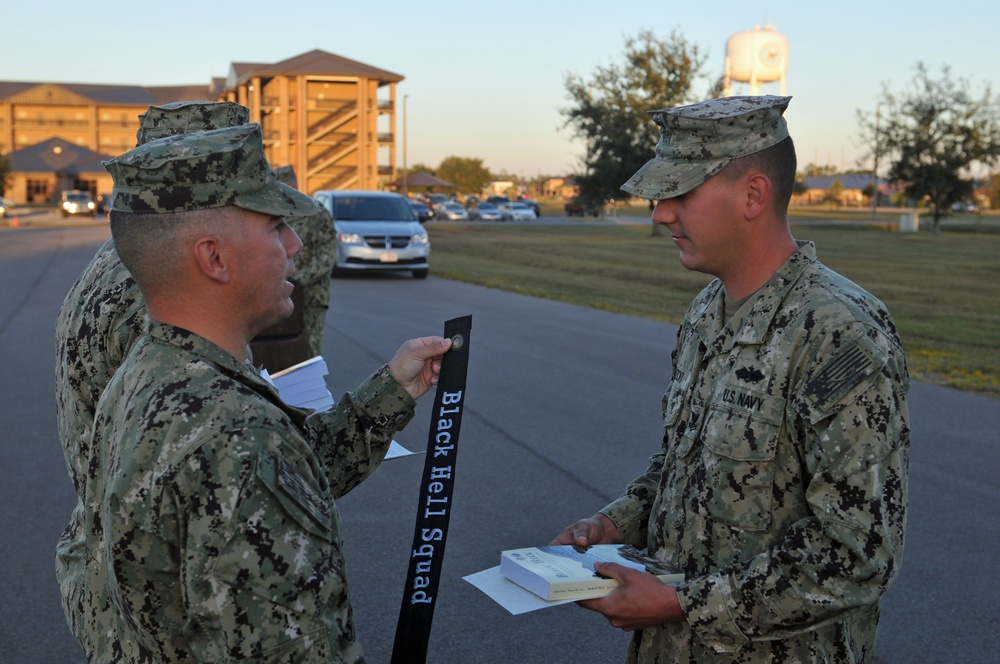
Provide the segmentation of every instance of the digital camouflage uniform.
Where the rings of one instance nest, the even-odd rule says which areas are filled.
[[[267,382],[220,348],[186,330],[154,322],[104,392],[95,423],[95,445],[104,451],[88,493],[100,503],[100,542],[109,573],[114,610],[95,618],[111,636],[99,651],[112,653],[122,641],[139,644],[143,653],[133,661],[362,662],[363,654],[355,638],[336,501],[370,474],[384,456],[393,435],[412,418],[413,401],[384,367],[354,392],[343,396],[333,410],[306,418],[304,411],[285,405]]]
[[[332,410],[305,420],[303,412],[286,406],[256,371],[205,340],[181,329],[152,322],[149,336],[141,338],[103,394],[86,463],[74,457],[69,467],[83,469],[81,504],[60,544],[58,568],[72,628],[94,661],[227,661],[244,657],[259,661],[362,661],[351,621],[334,499],[364,479],[384,456],[393,433],[412,417],[413,401],[384,368]],[[275,216],[315,212],[315,202],[276,182],[263,157],[259,125],[158,142],[107,164],[116,181],[115,208],[138,213],[235,205]],[[196,173],[205,178],[185,188],[167,185]]]
[[[601,511],[616,524],[623,542],[645,548],[687,575],[676,591],[687,621],[635,632],[627,661],[648,663],[773,662],[873,662],[880,597],[901,566],[906,505],[909,432],[905,395],[910,382],[895,328],[883,303],[817,261],[813,244],[800,245],[800,250],[725,324],[722,284],[716,279],[693,302],[678,333],[671,384],[664,397],[665,443],[644,474],[632,482],[623,496]]]
[[[59,313],[56,329],[56,390],[57,420],[64,457],[79,500],[57,545],[56,571],[67,621],[88,654],[93,654],[96,646],[92,625],[93,613],[87,608],[95,602],[88,596],[95,590],[102,596],[96,603],[107,607],[107,598],[102,589],[104,576],[99,553],[93,546],[94,541],[86,525],[87,514],[95,509],[94,503],[84,504],[89,479],[95,475],[95,457],[91,445],[92,427],[97,402],[114,373],[139,337],[147,319],[145,303],[133,279],[121,262],[110,238],[100,249],[69,292]]]
[[[82,530],[85,511],[95,506],[85,507],[82,499],[86,492],[88,477],[93,475],[90,441],[96,404],[105,387],[140,335],[147,319],[145,301],[133,279],[118,257],[113,241],[109,239],[98,251],[69,291],[59,312],[55,329],[57,422],[64,456],[79,501],[57,546],[57,577],[62,593],[64,611],[71,628],[89,654],[93,652],[92,635],[86,627],[84,594],[90,592],[88,578],[96,576],[98,589],[104,584],[100,564],[88,564],[99,552],[91,550],[89,535]],[[150,108],[140,116],[137,144],[172,134],[246,124],[250,118],[248,108],[229,102],[178,102]]]
[[[909,380],[897,332],[883,303],[818,262],[812,243],[800,243],[797,251],[726,321],[723,283],[716,278],[692,303],[678,332],[670,385],[663,398],[664,440],[645,473],[631,483],[623,496],[601,511],[615,523],[622,541],[645,549],[687,575],[676,591],[686,621],[634,632],[627,661],[654,664],[873,662],[881,596],[899,569],[903,550],[910,432],[906,402]],[[790,97],[756,96],[723,98],[650,113],[661,129],[655,155],[621,189],[652,201],[674,198],[692,190],[736,160],[776,145],[790,136],[783,115]]]
[[[322,339],[329,302],[330,279],[335,262],[336,238],[331,214],[323,207],[314,215],[289,219],[288,223],[300,238],[303,246],[294,258],[296,269],[294,278],[303,290],[304,333],[308,347],[309,358],[322,354]],[[293,167],[285,166],[275,169],[277,179],[288,184],[295,179]]]

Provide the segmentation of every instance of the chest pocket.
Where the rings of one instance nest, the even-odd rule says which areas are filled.
[[[715,390],[710,401],[701,404],[704,408],[704,421],[698,433],[702,475],[700,482],[695,482],[695,493],[690,496],[696,510],[715,520],[746,530],[764,531],[770,523],[776,458],[785,400],[752,390],[742,384],[736,385],[723,383]]]

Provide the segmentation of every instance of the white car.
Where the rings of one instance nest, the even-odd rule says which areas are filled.
[[[449,220],[469,220],[469,215],[467,210],[460,204],[456,202],[446,202],[441,207],[441,212],[444,217]]]
[[[505,215],[496,206],[491,203],[486,202],[482,202],[477,205],[477,214],[479,219],[485,221],[502,221],[506,219]]]
[[[537,218],[533,209],[525,203],[517,202],[510,203],[509,210],[513,221],[524,221],[533,220]]]
[[[411,271],[413,278],[422,279],[428,276],[430,248],[428,234],[405,198],[398,194],[378,191],[322,190],[314,193],[314,197],[331,214],[336,234],[336,260],[332,276],[341,276],[350,272],[373,271]]]
[[[63,218],[73,215],[83,215],[94,217],[96,213],[96,204],[88,192],[77,190],[69,190],[61,192],[60,213]]]

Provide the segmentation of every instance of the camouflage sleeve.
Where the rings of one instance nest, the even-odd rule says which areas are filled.
[[[661,452],[651,457],[646,472],[632,481],[623,495],[599,511],[609,518],[615,525],[619,534],[619,542],[629,544],[643,550],[647,547],[647,528],[653,504],[656,497],[665,454]]]
[[[294,258],[296,269],[295,278],[305,284],[328,284],[335,260],[335,239],[333,223],[329,213],[324,209],[316,214],[303,218],[289,220],[289,224],[300,238],[303,246]]]
[[[353,392],[345,393],[333,409],[313,415],[306,420],[307,436],[327,469],[332,491],[335,498],[343,496],[367,478],[383,460],[394,434],[404,428],[414,415],[415,402],[388,370],[387,366],[383,366]]]
[[[707,576],[692,579],[677,589],[681,604],[691,628],[719,651],[730,650],[750,640],[783,638],[843,619],[844,613],[863,609],[876,603],[899,569],[903,548],[909,448],[909,428],[905,396],[909,383],[901,351],[893,341],[857,323],[827,336],[795,386],[791,388],[784,419],[792,440],[783,463],[802,465],[803,483],[804,515],[784,531],[776,545]]]

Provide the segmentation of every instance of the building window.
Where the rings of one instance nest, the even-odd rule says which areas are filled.
[[[27,195],[27,203],[43,203],[48,202],[49,196],[49,181],[45,180],[37,180],[29,179],[26,181]]]
[[[92,197],[96,196],[97,186],[96,180],[74,179],[73,189],[89,192]]]

